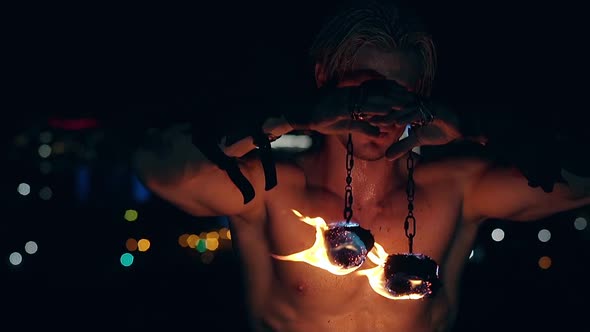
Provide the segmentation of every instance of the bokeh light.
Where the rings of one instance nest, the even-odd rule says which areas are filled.
[[[494,241],[499,242],[503,240],[505,235],[504,231],[502,229],[498,228],[497,228],[492,231],[491,236]]]
[[[125,246],[128,251],[132,252],[138,249],[138,243],[134,238],[130,238],[126,240]]]
[[[552,264],[552,261],[550,257],[546,256],[542,256],[538,261],[538,264],[540,268],[545,270],[550,268]]]
[[[228,229],[226,227],[222,227],[219,231],[218,233],[220,238],[223,239],[227,239],[227,235]]]
[[[53,193],[52,192],[51,188],[50,188],[46,186],[42,188],[41,188],[39,192],[39,197],[43,200],[47,200],[51,199]]]
[[[577,217],[574,222],[574,226],[576,230],[584,230],[587,226],[587,220],[583,217]]]
[[[26,183],[20,183],[17,188],[17,192],[22,195],[25,196],[29,194],[30,192],[30,185]]]
[[[65,143],[61,141],[57,142],[55,142],[51,145],[53,153],[56,154],[63,154],[65,151]]]
[[[213,251],[217,249],[219,245],[218,239],[214,238],[207,238],[206,241],[206,248],[209,250]]]
[[[193,234],[192,234],[187,237],[187,245],[191,248],[196,248],[197,244],[198,240],[199,242],[199,238],[197,235]]]
[[[181,247],[188,247],[188,240],[189,234],[185,233],[185,234],[180,235],[178,239],[178,242]]]
[[[213,253],[209,251],[208,252],[204,252],[201,256],[201,260],[204,264],[208,264],[211,263],[214,257],[214,253]]]
[[[44,158],[48,158],[51,154],[52,150],[50,146],[47,144],[42,144],[38,149],[38,153],[40,157]]]
[[[123,253],[120,258],[120,262],[123,266],[128,267],[132,265],[134,261],[134,256],[130,253]]]
[[[51,142],[53,138],[53,136],[51,132],[49,131],[44,131],[39,134],[39,139],[41,143],[45,143],[46,144]]]
[[[231,233],[229,229],[228,229],[226,233],[226,238],[231,240]]]
[[[149,240],[147,239],[140,239],[138,242],[138,248],[140,252],[144,252],[148,250],[149,249],[151,244]]]
[[[199,239],[196,246],[197,251],[201,252],[201,253],[205,252],[207,248],[206,245],[206,240],[204,239]]]
[[[36,242],[34,241],[28,241],[25,245],[25,252],[29,254],[35,254],[38,250],[38,246]]]
[[[14,252],[9,255],[9,262],[13,265],[18,265],[22,263],[22,256],[21,254],[17,252]]]
[[[473,249],[470,253],[469,258],[470,260],[474,255],[474,251]]]
[[[551,234],[549,230],[545,229],[541,229],[538,233],[538,239],[542,242],[547,242],[550,240],[551,236]]]
[[[132,209],[127,209],[129,210],[126,210],[124,215],[124,219],[130,222],[136,221],[138,217],[138,213],[137,211]]]
[[[211,232],[208,232],[206,236],[207,239],[219,239],[219,233],[215,231]]]

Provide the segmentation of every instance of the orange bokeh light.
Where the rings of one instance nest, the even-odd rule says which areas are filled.
[[[125,245],[127,250],[131,252],[136,250],[138,249],[138,245],[137,241],[133,238],[129,238],[128,240],[127,238]]]

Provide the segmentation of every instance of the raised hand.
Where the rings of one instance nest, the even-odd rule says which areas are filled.
[[[382,118],[376,118],[371,121],[378,122],[395,123],[399,125],[411,125],[412,129],[407,137],[397,142],[390,146],[386,153],[386,157],[390,160],[394,160],[404,155],[416,146],[443,145],[464,137],[459,130],[458,119],[456,115],[448,108],[444,106],[418,99],[417,98],[415,104],[401,110],[389,114]]]
[[[377,137],[380,132],[380,121],[374,122],[370,119],[387,119],[388,114],[392,113],[392,110],[400,110],[415,102],[415,96],[395,81],[382,79],[369,79],[358,85],[342,85],[338,87],[323,88],[315,105],[309,112],[300,112],[286,116],[290,123],[295,129],[312,130],[328,135],[343,134],[351,132]]]

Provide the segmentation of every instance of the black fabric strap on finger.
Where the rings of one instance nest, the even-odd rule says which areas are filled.
[[[193,144],[213,163],[226,172],[231,181],[233,182],[240,191],[243,197],[244,205],[251,201],[255,196],[255,191],[252,185],[246,177],[242,173],[240,169],[236,158],[228,157],[220,148],[217,141],[213,136],[207,135],[200,135],[194,132],[193,131],[192,140]]]
[[[267,134],[262,131],[262,128],[254,131],[252,135],[254,144],[258,147],[259,151],[259,157],[262,164],[265,178],[265,192],[275,187],[277,184],[276,167],[274,159],[272,154],[270,141]]]

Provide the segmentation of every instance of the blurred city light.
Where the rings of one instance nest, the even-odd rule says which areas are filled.
[[[47,200],[51,199],[53,193],[52,192],[51,188],[50,188],[46,186],[42,188],[41,188],[39,192],[39,197],[43,200]]]
[[[17,252],[14,252],[9,255],[9,262],[13,265],[20,265],[22,262],[22,256],[21,254]]]
[[[552,261],[550,257],[546,256],[542,256],[538,261],[538,264],[540,268],[545,270],[550,268],[552,264]]]
[[[25,196],[26,196],[30,193],[30,189],[31,189],[29,184],[25,183],[20,183],[17,188],[17,192],[22,195]]]
[[[132,265],[134,261],[134,256],[130,253],[125,253],[121,255],[120,260],[120,261],[123,266],[128,267]]]
[[[491,236],[494,241],[499,242],[503,240],[505,235],[504,231],[502,229],[498,228],[497,228],[492,231]]]
[[[137,211],[132,209],[127,209],[129,210],[126,210],[124,215],[124,219],[130,222],[137,220],[138,216],[138,212]]]
[[[38,250],[38,246],[36,242],[32,241],[28,241],[25,245],[25,252],[29,254],[35,254]]]
[[[551,236],[551,234],[549,230],[545,229],[541,229],[538,233],[538,239],[542,242],[547,242],[550,240]]]
[[[587,226],[587,220],[583,217],[577,217],[574,222],[574,226],[576,230],[584,230]]]
[[[138,243],[134,238],[130,238],[126,240],[125,246],[128,251],[132,252],[138,249]]]
[[[51,154],[52,150],[50,146],[47,144],[43,144],[39,146],[38,151],[39,156],[43,158],[48,158]]]
[[[138,245],[138,249],[140,252],[144,252],[148,250],[149,249],[151,244],[149,240],[147,239],[140,239],[137,244]]]

